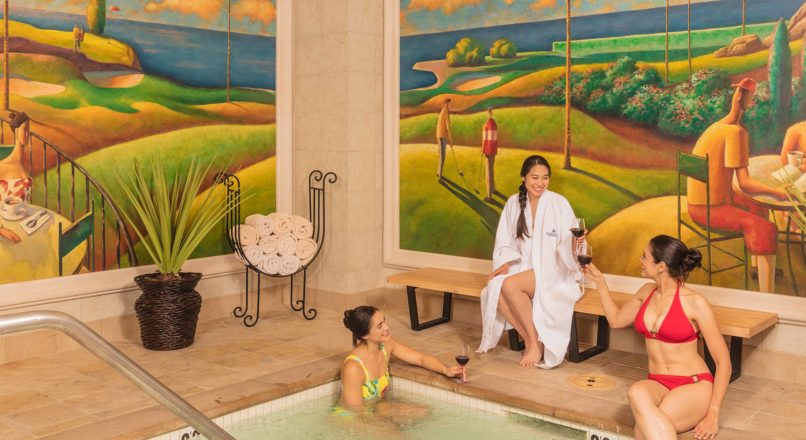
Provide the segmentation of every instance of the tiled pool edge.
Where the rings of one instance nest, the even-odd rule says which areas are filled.
[[[598,431],[587,426],[571,422],[537,412],[477,398],[443,388],[437,387],[401,377],[392,377],[392,388],[428,397],[452,404],[483,411],[503,416],[509,413],[540,420],[586,432],[586,438],[591,438],[605,440],[633,440],[632,437],[610,432]],[[258,416],[274,413],[295,405],[337,393],[340,389],[340,382],[333,381],[275,399],[218,417],[214,418],[214,422],[225,429],[241,421]],[[199,435],[192,427],[185,427],[175,431],[150,438],[149,440],[189,440],[195,438]]]

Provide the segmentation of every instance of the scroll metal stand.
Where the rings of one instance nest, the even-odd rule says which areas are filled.
[[[336,173],[330,172],[324,173],[319,170],[314,170],[309,175],[308,199],[309,219],[313,226],[313,239],[317,244],[317,250],[310,260],[304,264],[294,273],[285,275],[267,273],[254,265],[245,258],[240,238],[241,215],[239,203],[225,218],[226,233],[229,245],[245,264],[245,282],[244,305],[235,307],[232,314],[238,318],[243,318],[244,326],[251,327],[256,325],[260,318],[260,297],[261,279],[263,275],[275,278],[290,277],[290,294],[289,301],[292,311],[302,312],[302,316],[307,320],[313,320],[317,315],[317,310],[312,307],[306,308],[307,284],[307,271],[318,255],[322,248],[325,236],[325,222],[326,218],[325,197],[325,188],[327,184],[334,184],[337,180]],[[227,202],[239,202],[241,195],[240,181],[236,175],[221,173],[216,177],[216,183],[226,185]],[[257,290],[254,311],[250,314],[249,291],[249,282],[250,272],[254,272],[257,276]],[[301,272],[303,277],[301,299],[294,300],[294,276]]]

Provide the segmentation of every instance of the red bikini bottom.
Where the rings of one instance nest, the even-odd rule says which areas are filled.
[[[714,382],[714,376],[710,373],[702,373],[688,376],[669,375],[649,374],[647,379],[653,380],[661,384],[670,390],[672,390],[680,386],[695,383],[702,381],[708,381],[712,383]]]

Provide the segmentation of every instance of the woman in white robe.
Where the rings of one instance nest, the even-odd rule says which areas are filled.
[[[521,170],[522,183],[518,193],[509,198],[503,210],[498,226],[493,257],[493,270],[488,284],[481,296],[483,331],[479,352],[486,352],[497,345],[505,328],[514,327],[524,339],[526,348],[520,364],[527,366],[535,365],[545,368],[555,367],[563,361],[569,341],[574,305],[581,295],[581,289],[577,281],[580,277],[580,271],[573,255],[573,247],[585,238],[574,239],[570,231],[574,226],[575,214],[566,198],[549,190],[550,166],[542,156],[532,155],[525,160]]]

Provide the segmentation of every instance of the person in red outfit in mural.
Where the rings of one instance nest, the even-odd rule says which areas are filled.
[[[24,113],[12,114],[9,125],[14,132],[15,142],[14,148],[9,156],[0,161],[0,202],[10,197],[29,202],[31,193],[32,181],[30,173],[24,163],[26,156],[25,151],[29,141],[30,133],[30,124],[28,116]],[[0,225],[0,236],[13,243],[17,243],[21,240],[18,235]]]

